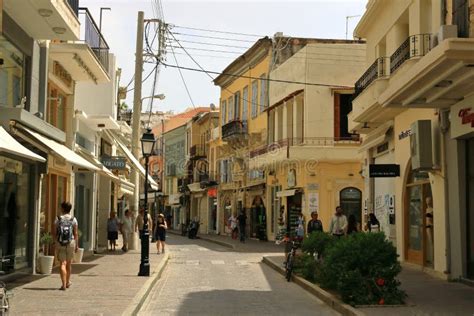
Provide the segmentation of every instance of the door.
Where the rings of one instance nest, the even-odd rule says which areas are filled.
[[[342,189],[340,192],[340,205],[344,213],[348,218],[353,215],[356,219],[358,229],[360,230],[360,225],[362,222],[362,194],[359,189],[352,187]]]

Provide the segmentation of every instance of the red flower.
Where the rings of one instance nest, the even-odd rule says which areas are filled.
[[[379,278],[376,280],[376,284],[379,286],[384,286],[385,282],[385,280],[381,278]]]
[[[381,298],[378,303],[380,304],[378,305],[384,305],[385,302],[383,298]]]

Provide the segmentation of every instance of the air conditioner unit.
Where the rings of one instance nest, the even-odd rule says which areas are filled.
[[[454,38],[458,37],[457,25],[441,25],[441,26],[437,35],[438,43],[440,43],[446,39],[450,38]]]
[[[411,154],[412,170],[431,170],[433,167],[432,140],[431,120],[419,120],[414,122],[411,126],[410,145],[411,150]]]

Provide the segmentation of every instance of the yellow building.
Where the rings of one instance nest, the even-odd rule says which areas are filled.
[[[308,221],[312,211],[318,212],[326,231],[329,227],[329,223],[336,206],[341,205],[347,216],[354,215],[358,223],[362,222],[362,200],[363,180],[360,175],[361,165],[361,156],[358,152],[360,141],[359,136],[348,131],[347,115],[352,109],[351,99],[353,91],[353,83],[364,70],[365,44],[360,41],[276,38],[276,42],[284,43],[284,48],[278,48],[270,75],[271,82],[269,91],[270,107],[265,110],[268,118],[268,143],[250,152],[250,170],[257,170],[267,174],[266,181],[267,229],[269,238],[274,239],[279,231],[278,222],[281,215],[288,229],[294,234],[295,221],[300,211]]]
[[[367,9],[355,31],[355,36],[367,39],[367,71],[356,83],[356,96],[350,119],[350,130],[365,134],[363,148],[365,159],[364,173],[366,181],[365,199],[369,210],[378,216],[383,230],[397,247],[401,260],[418,265],[424,270],[444,278],[474,278],[474,237],[469,232],[474,230],[474,187],[472,177],[474,166],[474,130],[471,110],[473,85],[471,68],[474,63],[474,41],[469,20],[469,7],[474,1],[453,1],[409,0],[384,1],[370,0],[367,5]],[[379,168],[381,164],[391,164],[400,169],[400,176],[392,178],[369,177],[370,169]]]
[[[266,142],[267,115],[264,111],[268,105],[268,76],[270,69],[270,63],[272,40],[266,37],[259,40],[241,56],[233,62],[213,82],[221,88],[219,126],[221,130],[220,136],[219,157],[218,167],[219,171],[218,204],[217,213],[219,233],[229,233],[227,221],[231,214],[237,214],[244,210],[253,210],[248,212],[248,235],[257,236],[257,212],[264,212],[264,205],[260,201],[265,201],[265,176],[248,173],[248,152]],[[257,202],[258,210],[254,207]]]

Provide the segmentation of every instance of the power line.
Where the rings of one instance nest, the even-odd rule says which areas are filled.
[[[224,44],[205,42],[192,41],[184,40],[180,40],[180,42],[195,44],[213,46],[218,46],[223,47],[236,48],[247,49],[250,47],[242,46],[237,46]],[[173,40],[169,38],[169,39],[172,43]]]
[[[179,73],[182,81],[184,85],[186,91],[193,107],[194,108],[195,108],[195,104],[192,98],[189,90],[183,75],[181,70],[182,69],[178,68]],[[173,47],[171,46],[172,53],[176,63],[179,67],[178,61],[175,55]]]
[[[193,37],[204,38],[213,39],[229,41],[245,42],[248,43],[255,43],[255,41],[249,40],[239,39],[231,38],[217,37],[213,36],[209,36],[193,34],[183,33],[177,32],[173,32],[169,31],[170,34]]]
[[[155,66],[149,74],[142,80],[142,84],[151,76],[156,68],[157,68],[158,64],[157,65],[154,61],[154,64],[156,64]],[[134,90],[134,88],[129,88],[131,89],[126,90],[126,92],[129,92]]]
[[[218,33],[235,35],[251,37],[265,37],[265,35],[261,35],[245,33],[235,32],[223,31],[210,29],[198,28],[191,27],[187,27],[176,25],[171,25],[170,24],[171,28],[175,28],[192,30],[208,32],[214,33]]]
[[[244,53],[244,52],[229,51],[221,50],[216,50],[208,49],[193,47],[187,47],[185,48],[181,46],[178,46],[168,45],[168,47],[185,50],[186,49],[191,50],[195,50],[211,52],[224,53],[238,54],[240,55]]]

